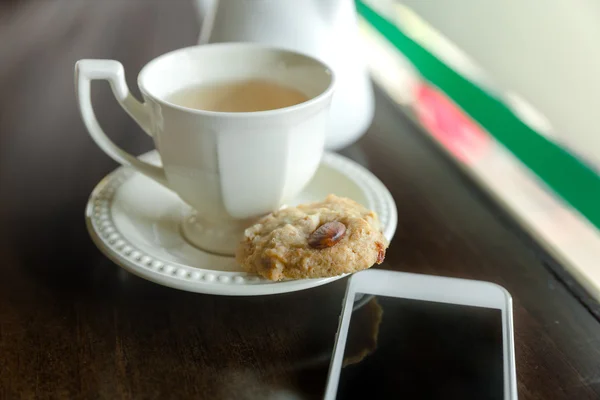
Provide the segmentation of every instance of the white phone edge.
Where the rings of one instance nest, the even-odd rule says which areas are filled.
[[[342,311],[330,364],[324,400],[334,400],[336,396],[346,339],[356,293],[361,293],[428,301],[493,308],[501,310],[503,336],[504,400],[517,400],[517,390],[512,303],[512,298],[508,291],[501,286],[490,282],[390,271],[373,269],[360,272],[353,275],[348,281],[347,287],[342,306]]]

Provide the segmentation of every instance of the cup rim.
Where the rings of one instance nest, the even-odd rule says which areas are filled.
[[[247,42],[232,42],[228,43],[216,43],[190,46],[174,50],[163,54],[153,59],[143,66],[137,77],[137,83],[140,90],[144,95],[163,105],[182,111],[198,115],[221,117],[240,117],[242,118],[263,117],[271,115],[298,111],[310,107],[331,95],[335,87],[336,77],[332,69],[326,64],[320,60],[307,54],[279,47]],[[330,77],[330,82],[326,89],[317,95],[301,103],[290,106],[275,109],[259,111],[241,112],[229,112],[213,111],[191,108],[179,105],[153,95],[150,91],[146,89],[142,83],[142,79],[145,73],[157,63],[166,58],[180,53],[184,53],[194,49],[209,47],[233,48],[242,47],[273,51],[297,55],[307,58],[322,66],[324,70]]]

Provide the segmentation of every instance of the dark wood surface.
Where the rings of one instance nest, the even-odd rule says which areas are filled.
[[[149,60],[166,51],[195,43],[199,25],[194,7],[186,1],[4,1],[0,6],[0,233],[0,398],[237,398],[319,398],[323,392],[345,281],[301,292],[267,297],[233,298],[193,294],[162,287],[124,272],[98,252],[86,233],[83,212],[88,195],[97,182],[117,165],[91,143],[76,110],[73,86],[73,65],[79,57],[116,58],[124,63],[133,91],[136,73]],[[382,94],[378,92],[375,122],[364,139],[342,152],[370,168],[390,189],[399,207],[398,229],[383,267],[388,269],[496,281],[513,294],[519,398],[524,399],[600,399],[600,324],[543,263],[542,256],[485,201],[465,178],[421,136]],[[105,84],[96,86],[94,98],[100,121],[117,143],[138,154],[151,148],[152,144],[116,104]]]

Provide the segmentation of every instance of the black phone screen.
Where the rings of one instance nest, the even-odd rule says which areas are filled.
[[[357,294],[349,328],[343,363],[338,386],[337,399],[493,399],[503,399],[503,347],[501,310],[487,308],[364,294]]]

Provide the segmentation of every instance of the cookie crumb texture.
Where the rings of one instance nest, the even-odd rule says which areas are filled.
[[[265,278],[275,281],[290,279],[315,278],[329,277],[355,272],[369,268],[374,264],[383,262],[388,243],[381,231],[380,223],[376,213],[367,209],[351,199],[329,195],[324,201],[301,205],[280,210],[268,215],[246,230],[237,251],[236,259],[246,271],[256,273]],[[327,222],[338,222],[344,224],[346,228],[344,235],[339,241],[330,247],[315,249],[309,245],[310,235]]]

